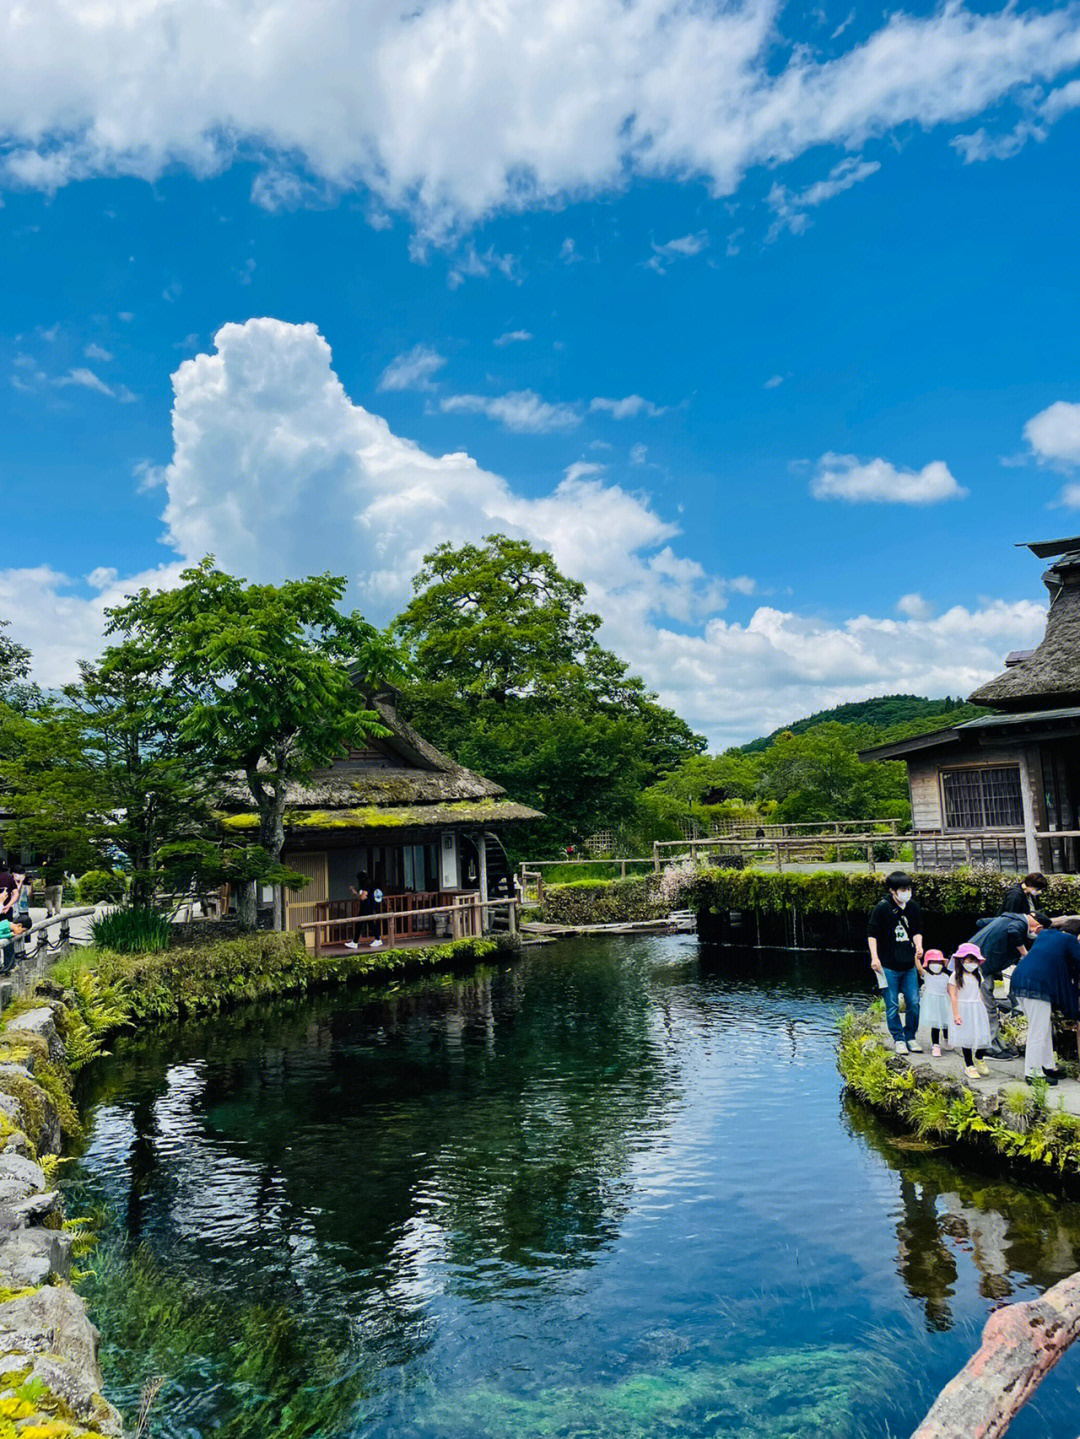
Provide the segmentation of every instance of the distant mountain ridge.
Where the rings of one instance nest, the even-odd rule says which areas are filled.
[[[781,733],[802,734],[824,724],[838,723],[865,731],[860,737],[860,744],[886,743],[962,722],[988,712],[985,709],[951,697],[936,699],[907,694],[894,694],[839,705],[797,720],[740,747],[741,752],[754,753],[766,750]]]

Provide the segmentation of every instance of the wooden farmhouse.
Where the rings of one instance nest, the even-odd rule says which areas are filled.
[[[498,833],[506,826],[543,818],[541,813],[507,798],[501,786],[455,763],[422,738],[398,713],[396,690],[384,686],[368,700],[388,734],[348,753],[288,792],[283,863],[310,879],[304,890],[284,895],[284,925],[291,930],[320,921],[315,937],[320,949],[362,945],[375,938],[396,944],[476,933],[506,917],[506,908],[484,908],[487,902],[514,896],[513,877]],[[257,821],[244,788],[232,790],[232,812],[223,817],[226,828],[234,832],[255,828]],[[366,909],[354,892],[365,886],[382,894],[376,918],[359,919]]]
[[[1051,597],[1045,634],[1037,649],[1009,654],[1002,674],[975,690],[968,698],[993,712],[951,727],[862,752],[863,760],[905,760],[909,775],[917,868],[950,868],[966,863],[986,863],[1011,871],[1080,872],[1080,536],[1076,537],[1027,545],[1037,557],[1052,561],[1042,577]]]

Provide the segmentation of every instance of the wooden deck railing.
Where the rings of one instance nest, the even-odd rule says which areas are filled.
[[[300,929],[311,936],[314,952],[318,954],[328,949],[356,945],[362,948],[377,937],[388,949],[400,942],[437,938],[458,939],[479,936],[488,930],[492,911],[507,910],[510,933],[517,932],[518,898],[490,899],[484,904],[476,891],[456,897],[453,903],[395,912],[383,910],[373,914],[321,918],[301,923]],[[422,928],[416,921],[428,919],[430,925]]]

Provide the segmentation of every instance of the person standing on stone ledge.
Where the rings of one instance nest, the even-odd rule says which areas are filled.
[[[885,880],[886,893],[869,915],[867,936],[871,968],[886,979],[886,1022],[897,1053],[921,1052],[922,1048],[917,1039],[919,1019],[919,980],[923,950],[923,920],[921,908],[912,898],[913,879],[905,871],[893,871]],[[898,999],[902,993],[905,1001],[905,1017],[901,1025]]]

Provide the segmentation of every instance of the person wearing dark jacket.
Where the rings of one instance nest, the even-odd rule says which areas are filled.
[[[990,1026],[991,1046],[988,1052],[990,1057],[999,1059],[1015,1057],[1001,1045],[1000,1039],[998,1007],[995,997],[995,981],[1001,978],[1005,971],[1025,956],[1029,945],[1042,926],[1045,915],[1013,913],[1002,914],[983,923],[970,941],[978,947],[984,959],[980,973],[979,983]]]
[[[1063,930],[1049,928],[1041,931],[1035,938],[1028,953],[1016,966],[1009,989],[1019,1000],[1028,1021],[1028,1032],[1025,1056],[1025,1080],[1043,1076],[1052,1084],[1058,1083],[1051,1028],[1051,1014],[1056,1013],[1066,1020],[1075,1022],[1080,1016],[1080,940]]]
[[[922,1052],[917,1037],[919,1018],[919,977],[923,952],[922,911],[912,897],[912,878],[904,872],[895,870],[885,881],[886,893],[869,915],[867,936],[872,969],[884,978],[887,1025],[897,1053]],[[905,998],[905,1018],[902,1026],[899,1011],[899,994]]]
[[[1039,872],[1033,872],[1026,875],[1016,884],[1009,889],[1003,908],[1003,912],[1025,914],[1034,912],[1039,905],[1041,896],[1048,886],[1045,876]]]

